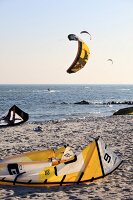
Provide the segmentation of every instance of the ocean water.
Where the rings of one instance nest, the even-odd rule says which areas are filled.
[[[109,116],[113,114],[117,110],[121,108],[132,106],[126,103],[128,102],[133,103],[133,85],[91,85],[86,85],[0,85],[0,116],[7,112],[10,107],[15,104],[23,110],[29,114],[29,121],[32,122],[36,121],[37,122],[53,120],[60,120],[80,118],[86,118],[92,116]],[[90,104],[74,104],[84,100]],[[109,103],[114,102],[116,103]]]

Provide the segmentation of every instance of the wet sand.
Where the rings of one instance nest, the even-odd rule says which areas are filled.
[[[50,148],[56,148],[66,144],[70,145],[75,153],[80,151],[94,138],[101,136],[105,143],[109,145],[115,153],[121,157],[123,161],[123,164],[111,174],[102,179],[98,180],[87,185],[82,185],[66,186],[50,188],[31,188],[22,187],[0,186],[0,199],[16,200],[17,199],[57,199],[57,200],[61,199],[65,200],[70,199],[78,200],[91,199],[95,200],[102,199],[112,199],[116,200],[120,199],[125,200],[133,199],[133,116],[113,116],[109,117],[91,117],[87,119],[80,119],[69,121],[61,121],[38,123],[26,123],[20,126],[4,128],[0,128],[0,159],[4,159],[6,157],[24,152],[35,150],[40,150]],[[43,132],[36,132],[32,130],[39,125],[43,128]]]

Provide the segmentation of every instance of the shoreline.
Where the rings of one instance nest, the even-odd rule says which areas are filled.
[[[91,199],[110,199],[110,197],[116,199],[122,199],[131,198],[133,195],[132,186],[133,188],[133,183],[132,179],[133,173],[133,159],[132,155],[133,145],[133,120],[132,116],[128,116],[124,115],[124,116],[91,117],[84,119],[78,119],[59,121],[53,121],[53,120],[42,122],[27,122],[19,126],[9,127],[0,129],[1,138],[0,139],[1,143],[0,148],[0,160],[10,156],[34,150],[40,150],[52,148],[59,148],[60,146],[68,144],[72,149],[75,153],[79,152],[91,141],[96,137],[101,136],[104,141],[116,154],[122,158],[123,164],[110,175],[100,180],[91,183],[87,185],[71,186],[55,188],[34,188],[18,187],[0,186],[0,195],[1,199],[8,198],[16,200],[21,198],[32,199],[65,199],[86,199],[90,198]],[[43,131],[41,132],[35,132],[33,129],[39,125],[42,127]]]

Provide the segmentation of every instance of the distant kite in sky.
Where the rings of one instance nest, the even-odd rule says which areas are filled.
[[[70,40],[78,41],[78,49],[77,54],[75,58],[75,59],[71,65],[67,70],[67,73],[74,73],[78,71],[84,67],[87,62],[89,58],[90,52],[89,48],[86,43],[82,41],[79,37],[74,34],[69,34],[68,37],[69,40],[72,41]]]
[[[109,61],[113,64],[113,60],[111,59],[106,60]]]

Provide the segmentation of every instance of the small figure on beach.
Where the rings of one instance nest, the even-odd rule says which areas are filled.
[[[38,126],[32,130],[36,131],[34,132],[42,132],[43,130],[41,126]]]

